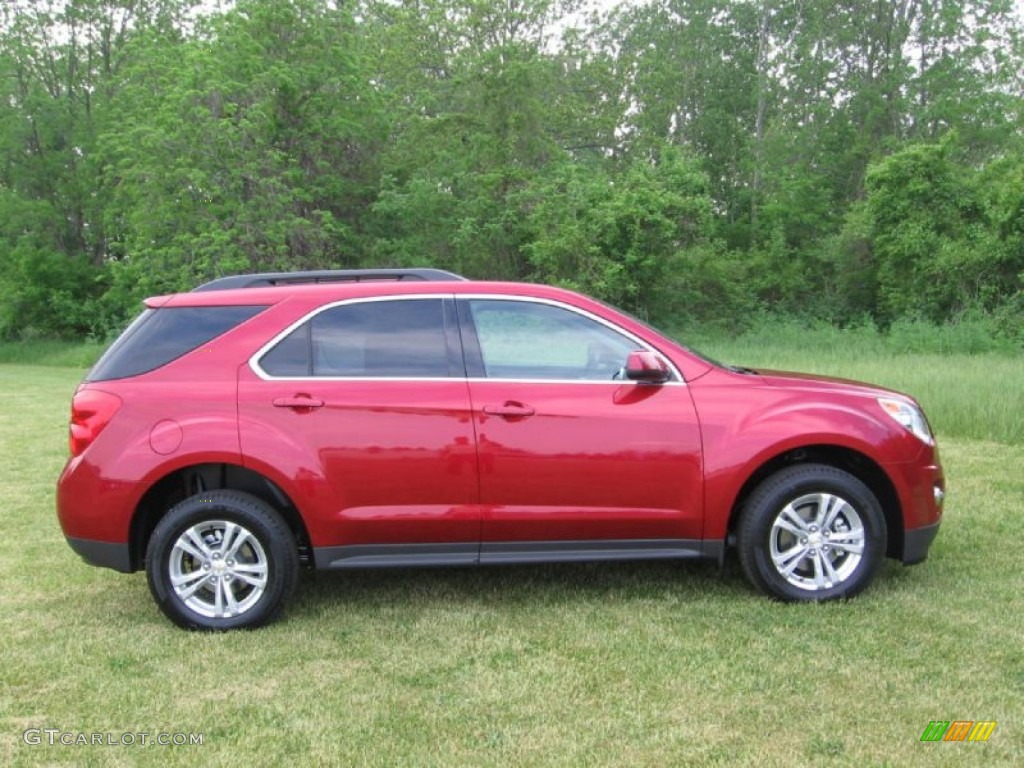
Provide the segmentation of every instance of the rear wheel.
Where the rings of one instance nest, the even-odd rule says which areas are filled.
[[[189,629],[222,630],[261,626],[276,618],[293,592],[298,578],[298,555],[293,535],[278,513],[261,499],[242,492],[219,490],[194,495],[173,507],[156,527],[149,542],[146,567],[150,590],[159,607],[176,624]]]
[[[768,478],[751,495],[744,506],[737,534],[740,561],[747,578],[758,588],[779,599],[790,601],[817,601],[853,597],[869,585],[881,564],[886,548],[886,529],[882,509],[876,497],[866,485],[853,475],[832,466],[808,464],[787,468]]]

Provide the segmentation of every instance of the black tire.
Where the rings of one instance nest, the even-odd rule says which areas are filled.
[[[757,487],[744,504],[737,532],[737,541],[740,563],[747,578],[756,588],[782,601],[821,601],[850,598],[864,590],[875,577],[886,552],[887,531],[883,512],[877,498],[865,484],[853,475],[829,465],[806,464],[786,468],[769,477]]]
[[[293,534],[273,507],[255,496],[237,491],[215,490],[190,497],[171,508],[154,529],[147,548],[146,570],[151,594],[162,612],[176,624],[187,629],[215,631],[258,627],[273,621],[293,594],[298,579],[299,559]]]

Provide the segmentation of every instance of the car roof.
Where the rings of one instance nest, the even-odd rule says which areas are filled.
[[[383,281],[329,282],[205,290],[151,297],[145,300],[146,307],[153,308],[258,305],[273,305],[289,299],[298,298],[310,302],[331,301],[382,296],[476,294],[501,294],[540,298],[563,299],[570,297],[583,298],[566,290],[550,286],[525,283],[456,280],[448,281],[415,281],[381,280]]]

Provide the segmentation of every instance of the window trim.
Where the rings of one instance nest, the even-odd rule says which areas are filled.
[[[465,369],[461,354],[457,365],[453,365],[451,335],[458,330],[449,328],[450,317],[444,302],[453,300],[453,294],[425,294],[407,295],[401,294],[390,296],[364,297],[335,301],[316,308],[289,325],[257,350],[248,360],[249,367],[257,377],[265,381],[336,381],[359,382],[388,381],[465,381]],[[445,348],[447,353],[450,372],[454,366],[455,371],[446,376],[318,376],[313,373],[302,376],[278,376],[266,372],[260,364],[260,359],[285,338],[305,323],[310,322],[321,313],[343,306],[359,304],[398,301],[419,301],[430,300],[441,301],[442,319],[444,326]],[[457,371],[461,365],[462,372]]]
[[[443,381],[545,384],[608,385],[617,387],[637,383],[622,379],[598,380],[584,379],[494,378],[468,375],[468,341],[480,348],[475,326],[464,324],[461,310],[463,306],[469,311],[468,300],[490,300],[542,304],[570,311],[600,324],[636,343],[637,347],[658,354],[668,365],[672,378],[658,386],[686,386],[685,379],[671,357],[630,331],[592,312],[556,299],[508,294],[472,293],[429,293],[410,295],[406,294],[348,299],[332,302],[316,308],[289,325],[257,350],[248,360],[249,367],[257,377],[265,381],[342,381],[346,382],[403,381]],[[323,312],[344,305],[375,302],[426,300],[454,301],[457,326],[456,331],[462,352],[461,361],[462,373],[444,377],[432,376],[399,377],[395,376],[275,376],[264,371],[259,364],[259,359],[294,330]],[[452,330],[448,327],[449,317],[446,310],[444,314],[446,339]],[[453,348],[449,339],[449,354]]]

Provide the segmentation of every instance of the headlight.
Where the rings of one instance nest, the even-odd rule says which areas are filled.
[[[887,414],[922,441],[929,445],[934,445],[934,439],[927,422],[921,409],[905,401],[888,398],[877,398],[878,403]]]

